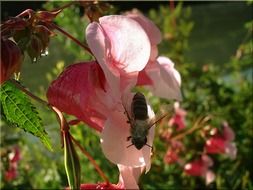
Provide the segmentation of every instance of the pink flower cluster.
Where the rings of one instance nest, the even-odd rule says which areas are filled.
[[[188,163],[186,163],[179,155],[184,152],[186,148],[182,142],[178,140],[173,140],[173,130],[166,131],[162,134],[162,138],[166,140],[170,145],[164,157],[164,163],[169,164],[177,163],[184,168],[184,172],[189,175],[194,176],[199,176],[205,178],[207,185],[215,180],[215,174],[210,169],[214,164],[211,158],[207,154],[223,154],[227,156],[231,159],[236,159],[237,150],[236,146],[234,142],[235,136],[234,132],[229,126],[227,122],[223,123],[222,131],[220,131],[216,128],[210,128],[210,126],[206,129],[204,134],[205,140],[205,145],[202,153],[200,157]],[[179,103],[175,101],[174,109],[175,107],[175,114],[171,118],[168,123],[169,129],[172,127],[176,127],[176,131],[179,131],[185,128],[185,117],[187,113],[184,109],[180,108]]]
[[[130,143],[126,140],[130,135],[130,127],[127,122],[127,118],[124,112],[124,106],[129,113],[133,95],[131,91],[134,87],[140,85],[144,86],[152,91],[154,95],[169,99],[181,99],[180,85],[181,81],[180,75],[174,67],[174,63],[168,57],[158,57],[158,50],[157,46],[161,39],[161,35],[159,29],[148,19],[139,13],[134,12],[124,15],[114,15],[101,17],[98,22],[91,22],[86,29],[86,40],[96,60],[79,63],[69,66],[50,86],[48,90],[47,95],[49,102],[63,112],[73,115],[101,133],[101,141],[102,149],[106,157],[112,162],[118,165],[120,172],[120,182],[126,188],[136,189],[140,174],[144,171],[148,172],[150,167],[151,148],[145,145],[141,150],[137,150],[134,146],[127,148]],[[147,139],[147,144],[152,145],[154,136],[154,125],[150,130]],[[150,119],[156,117],[152,109],[148,104],[148,115]]]

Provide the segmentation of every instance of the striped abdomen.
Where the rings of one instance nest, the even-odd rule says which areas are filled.
[[[133,116],[135,120],[146,120],[148,118],[147,109],[147,105],[145,97],[142,93],[137,92],[134,96],[133,99],[131,107]]]

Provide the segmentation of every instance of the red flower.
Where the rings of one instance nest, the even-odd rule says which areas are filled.
[[[18,166],[18,162],[21,158],[20,153],[20,151],[18,147],[15,147],[9,155],[8,154],[9,158],[9,166],[7,170],[6,172],[5,170],[4,176],[6,181],[11,181],[15,179],[18,175],[18,171],[17,170]]]
[[[231,159],[235,159],[236,158],[237,150],[235,143],[231,142],[234,140],[235,136],[234,132],[233,131],[225,121],[223,124],[223,132],[221,133],[215,133],[213,137],[212,137],[206,141],[205,149],[207,153],[214,154],[225,154],[231,158]]]
[[[200,159],[192,161],[193,162],[188,163],[184,166],[184,170],[186,174],[193,176],[198,176],[202,177],[206,179],[206,183],[207,185],[213,181],[215,180],[215,174],[210,170],[209,169],[213,164],[213,162],[210,157],[209,157],[206,155],[202,155]]]

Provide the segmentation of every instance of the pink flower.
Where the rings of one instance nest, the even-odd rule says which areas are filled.
[[[223,130],[222,134],[218,133],[217,133],[212,137],[206,141],[205,149],[207,153],[212,154],[225,154],[232,159],[234,159],[236,158],[237,150],[235,143],[231,142],[234,140],[235,136],[234,132],[233,131],[225,121],[223,125]]]
[[[179,102],[175,102],[174,104],[174,108],[175,112],[174,116],[169,120],[168,125],[171,126],[176,125],[177,127],[177,131],[181,130],[185,128],[185,117],[187,113],[184,109],[180,108]]]
[[[186,174],[193,176],[200,176],[206,179],[206,183],[207,185],[215,180],[215,174],[210,170],[209,169],[213,164],[213,162],[210,157],[209,157],[206,155],[202,155],[200,159],[196,160],[186,164],[184,167],[184,170]]]
[[[121,177],[124,181],[124,185],[128,187],[127,178],[125,176],[139,176],[141,172],[137,175],[133,174],[134,170],[142,171],[144,170],[149,171],[150,167],[151,147],[145,146],[139,150],[134,146],[127,147],[132,143],[126,140],[130,135],[130,126],[127,122],[128,119],[125,113],[124,107],[131,113],[131,104],[133,96],[131,89],[137,85],[137,80],[145,83],[157,95],[162,97],[180,99],[181,95],[179,87],[181,82],[180,75],[174,68],[174,64],[167,58],[160,57],[156,61],[157,53],[157,44],[161,41],[160,31],[154,24],[142,15],[130,15],[124,16],[116,15],[100,17],[99,22],[91,22],[86,29],[86,36],[87,42],[96,60],[89,62],[76,64],[69,67],[52,83],[48,90],[47,96],[50,104],[57,107],[64,112],[75,116],[97,130],[101,132],[101,141],[102,149],[106,157],[112,162],[120,166]],[[147,136],[147,144],[152,146],[153,142],[155,126],[151,127]],[[148,115],[150,120],[153,120],[155,115],[150,106],[148,104]],[[135,187],[139,187],[136,181]]]

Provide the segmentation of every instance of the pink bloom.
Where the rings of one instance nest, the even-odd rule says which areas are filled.
[[[87,42],[96,60],[91,62],[75,64],[67,68],[51,85],[48,90],[47,96],[50,104],[57,107],[64,112],[75,116],[97,130],[101,132],[101,141],[102,149],[106,157],[114,163],[122,166],[120,169],[121,177],[124,181],[124,185],[127,186],[125,180],[127,180],[126,176],[136,175],[131,172],[145,167],[146,173],[150,168],[151,147],[145,146],[140,150],[133,146],[127,147],[130,143],[127,139],[130,135],[130,127],[127,121],[127,117],[124,113],[123,105],[127,108],[129,112],[132,99],[131,89],[137,84],[137,80],[144,84],[149,86],[154,93],[161,97],[180,99],[181,95],[179,87],[181,82],[180,75],[174,68],[174,64],[167,58],[160,57],[156,61],[157,53],[157,49],[156,45],[160,42],[161,38],[159,29],[150,21],[142,15],[130,15],[124,16],[116,15],[100,17],[99,22],[91,22],[86,29],[86,36]],[[152,146],[153,142],[155,125],[149,131],[147,138],[147,144]],[[148,115],[151,120],[155,117],[154,113],[148,104]]]
[[[207,185],[215,180],[215,174],[210,170],[209,169],[213,164],[213,162],[210,157],[209,157],[206,155],[202,155],[200,159],[196,160],[186,164],[184,167],[184,171],[189,175],[194,176],[200,176],[206,179],[206,183]]]
[[[223,125],[223,130],[222,134],[217,133],[212,137],[206,141],[205,149],[207,153],[214,154],[225,154],[231,158],[231,159],[235,159],[236,158],[237,150],[235,143],[231,142],[234,140],[235,136],[234,132],[233,131],[228,125],[226,122]]]
[[[169,120],[168,125],[171,126],[176,125],[177,127],[177,129],[178,131],[184,129],[185,127],[185,117],[187,113],[184,109],[180,108],[179,102],[175,102],[174,105],[175,113],[173,117]]]

